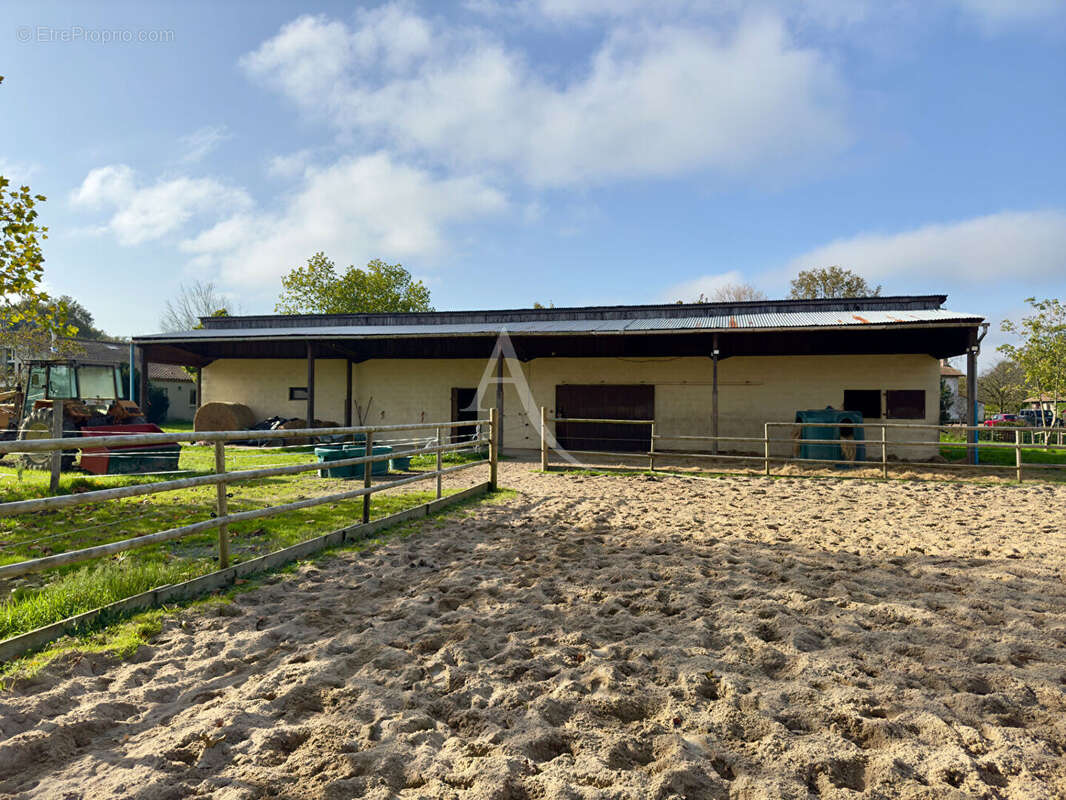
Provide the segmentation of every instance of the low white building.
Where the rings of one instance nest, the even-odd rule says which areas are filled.
[[[544,405],[552,417],[654,420],[658,436],[712,435],[761,438],[765,421],[792,422],[798,410],[832,408],[861,411],[868,421],[940,423],[940,359],[961,354],[975,344],[982,317],[942,309],[946,296],[922,296],[454,312],[206,317],[200,330],[136,337],[148,361],[201,366],[203,401],[239,402],[250,407],[257,419],[278,416],[335,421],[344,424],[390,424],[470,419],[468,409],[500,409],[503,447],[528,450],[539,446],[537,409]],[[647,450],[650,432],[646,426],[573,425],[557,433],[569,449]],[[498,364],[493,358],[502,332],[513,345],[514,358]],[[706,449],[706,442],[663,441],[663,449]],[[500,374],[506,379],[504,389],[485,389],[485,377]],[[936,447],[909,454],[899,447],[899,456],[930,457]],[[895,429],[888,438],[913,439],[904,429]]]

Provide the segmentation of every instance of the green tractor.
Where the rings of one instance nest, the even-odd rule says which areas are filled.
[[[122,399],[120,369],[113,364],[88,363],[75,360],[35,360],[26,363],[27,383],[24,395],[19,388],[0,397],[0,435],[9,439],[27,440],[52,438],[54,416],[61,408],[63,437],[80,438],[106,435],[163,432],[157,425],[147,423],[143,412],[134,402]],[[179,448],[177,444],[108,448],[96,448],[80,443],[62,452],[62,469],[71,469],[81,449],[80,469],[98,474],[123,474],[176,470]],[[23,468],[48,469],[51,459],[51,452],[32,452],[19,455]]]

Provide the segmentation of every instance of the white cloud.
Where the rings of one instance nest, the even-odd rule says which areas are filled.
[[[182,243],[182,249],[194,256],[197,267],[219,269],[223,283],[256,286],[277,278],[321,249],[344,265],[376,257],[399,258],[436,255],[446,248],[444,233],[445,226],[477,219],[506,209],[508,200],[501,193],[476,177],[438,178],[421,169],[397,163],[388,154],[380,153],[363,157],[342,159],[328,168],[308,168],[302,187],[279,212],[245,212],[236,214]]]
[[[92,209],[114,209],[106,227],[124,245],[134,245],[160,238],[185,226],[194,216],[228,214],[251,205],[251,199],[245,191],[229,187],[211,178],[178,177],[159,180],[150,186],[139,186],[135,172],[128,165],[118,164],[92,169],[82,183],[70,196],[74,205]]]
[[[1054,210],[997,213],[948,224],[932,224],[893,234],[865,234],[835,241],[810,251],[793,260],[786,271],[790,276],[800,269],[837,264],[850,269],[873,281],[907,279],[913,284],[915,278],[944,284],[1001,283],[1006,286],[1018,281],[1053,281],[1060,286],[1066,271],[1066,212]]]
[[[197,163],[202,160],[222,143],[232,137],[226,125],[206,126],[180,139],[183,151],[181,160],[186,163]]]
[[[354,132],[450,167],[508,169],[533,185],[563,185],[642,176],[665,176],[706,169],[735,174],[767,173],[839,151],[848,141],[837,71],[817,51],[796,46],[781,22],[769,16],[746,20],[725,33],[697,25],[639,26],[614,30],[572,80],[559,82],[535,70],[526,56],[479,30],[433,28],[429,22],[393,5],[361,16],[355,28],[320,17],[301,17],[241,60],[248,74],[280,91],[311,115],[320,115],[343,132]]]
[[[0,156],[0,175],[8,179],[14,187],[20,186],[31,180],[34,174],[39,171],[39,165],[34,163],[15,162]]]
[[[270,158],[267,167],[268,174],[282,178],[293,178],[303,174],[310,162],[312,155],[310,150],[305,149],[293,153],[276,155]]]
[[[659,302],[696,302],[700,296],[713,297],[718,290],[730,285],[745,284],[749,282],[745,276],[737,270],[731,270],[726,272],[701,276],[672,286],[661,293]]]

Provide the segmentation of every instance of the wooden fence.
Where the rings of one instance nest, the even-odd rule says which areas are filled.
[[[540,428],[540,467],[546,471],[550,468],[550,453],[552,449],[575,456],[604,456],[646,459],[650,471],[670,459],[695,459],[719,462],[745,462],[761,467],[764,475],[770,475],[773,464],[819,464],[840,467],[879,467],[883,478],[888,478],[890,467],[972,470],[1013,470],[1017,481],[1022,482],[1025,470],[1066,470],[1066,464],[1025,462],[1022,455],[1026,437],[1030,442],[1043,441],[1032,449],[1052,447],[1054,433],[1038,427],[1009,428],[1013,441],[999,442],[959,442],[941,441],[940,432],[989,432],[988,426],[944,426],[915,423],[829,423],[765,422],[762,436],[744,436],[659,434],[654,420],[587,419],[550,417],[542,406]],[[650,428],[650,445],[648,451],[640,453],[605,450],[574,450],[553,448],[549,423],[590,423],[646,426]],[[891,448],[916,446],[939,447],[945,446],[977,453],[977,463],[958,463],[947,461],[907,461],[889,457]],[[800,458],[795,455],[775,455],[773,445],[787,445],[789,451],[803,444],[818,445],[863,445],[868,448],[866,460],[845,459]],[[862,431],[863,438],[805,439],[794,435],[804,428],[845,428]],[[1014,465],[979,463],[979,452],[999,449],[1014,450]],[[698,450],[665,450],[660,446],[665,442],[707,442],[709,452]],[[889,431],[912,431],[933,431],[936,438],[914,439],[888,439]],[[722,443],[732,446],[739,445],[739,450],[756,449],[759,453],[719,452]],[[775,431],[785,431],[784,435],[773,437]],[[870,458],[868,449],[874,450],[874,459]],[[865,438],[871,431],[877,438]]]
[[[249,440],[249,431],[132,434],[92,437],[92,448],[172,444],[176,442],[210,442],[215,447],[215,470],[213,474],[43,498],[0,503],[0,517],[122,499],[214,484],[217,488],[214,518],[131,538],[0,566],[0,578],[8,578],[89,560],[218,528],[218,562],[223,569],[229,564],[228,526],[233,523],[270,517],[295,510],[363,497],[362,522],[369,522],[371,494],[436,477],[438,499],[442,490],[441,480],[444,475],[487,464],[490,469],[489,483],[492,490],[496,489],[498,453],[496,412],[492,410],[487,424],[489,435],[462,442],[444,443],[443,431],[472,425],[471,421],[264,431],[254,431],[254,439],[337,438],[365,436],[365,455],[320,463],[314,462],[231,472],[226,472],[225,443]],[[236,513],[228,513],[226,487],[233,483],[323,469],[335,469],[363,464],[365,470],[362,488]],[[375,462],[427,454],[437,455],[435,469],[403,478],[372,484],[372,469]],[[373,455],[374,434],[436,429],[436,442],[427,447]],[[0,454],[30,452],[55,452],[70,448],[78,439],[64,438],[0,442]],[[488,458],[444,468],[442,454],[487,445]]]
[[[329,437],[331,445],[363,435],[366,455],[324,462],[313,462],[227,472],[225,444],[249,440],[250,431],[133,434],[92,437],[91,447],[144,446],[189,442],[210,442],[215,449],[214,473],[48,497],[0,503],[0,517],[62,509],[203,486],[217,486],[213,518],[107,543],[0,566],[0,578],[9,578],[82,562],[211,530],[218,529],[218,571],[182,583],[162,587],[0,642],[0,662],[19,656],[112,611],[128,611],[220,588],[240,576],[271,567],[368,534],[387,525],[423,516],[479,492],[496,490],[498,481],[498,418],[494,408],[488,420],[268,431],[256,431],[250,435],[258,440]],[[230,567],[228,526],[240,522],[271,517],[291,511],[363,497],[361,522]],[[234,513],[228,511],[226,489],[230,484],[323,469],[333,469],[363,465],[361,486],[341,492]],[[370,522],[371,494],[435,478],[437,500]],[[434,469],[391,480],[372,482],[373,464],[398,457],[436,455]],[[426,446],[373,455],[375,435],[431,429],[437,434]],[[82,443],[72,437],[0,442],[0,455],[27,452],[57,452]],[[456,495],[443,497],[442,477],[446,475],[488,465],[488,480]],[[486,452],[485,458],[448,467],[443,466],[444,454],[473,449]],[[477,424],[479,433],[469,440],[448,443],[445,432]]]

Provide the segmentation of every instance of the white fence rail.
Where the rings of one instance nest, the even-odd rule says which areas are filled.
[[[824,465],[879,468],[884,478],[888,478],[890,469],[900,467],[1004,472],[1013,470],[1015,478],[1021,483],[1027,470],[1066,470],[1066,463],[1036,463],[1022,459],[1025,450],[1046,449],[1062,443],[1064,433],[1039,427],[1017,427],[1003,428],[986,426],[934,425],[915,423],[828,423],[772,421],[764,423],[762,436],[659,434],[654,420],[628,420],[551,417],[541,407],[541,469],[549,470],[551,449],[577,456],[604,456],[647,459],[651,471],[668,459],[700,459],[721,462],[745,462],[762,466],[763,473],[770,476],[773,464]],[[649,428],[647,451],[565,449],[552,447],[553,437],[549,424],[600,424],[644,426]],[[910,461],[890,457],[890,450],[902,447],[935,447],[938,454],[942,446],[977,455],[974,464],[946,461]],[[850,458],[800,458],[796,452],[800,445],[838,445],[854,455]],[[942,431],[990,433],[994,436],[1010,436],[1014,441],[941,441]],[[829,439],[801,438],[804,428],[837,428],[852,431],[852,436]],[[981,451],[1013,450],[1014,464],[981,464],[979,458]],[[706,442],[711,453],[698,450],[664,450],[661,445],[671,442]],[[721,443],[746,445],[762,452],[719,452]],[[928,438],[909,438],[905,431],[930,431],[933,435]],[[578,439],[611,439],[578,432],[571,435]],[[859,445],[866,446],[866,458],[858,461],[855,454]],[[780,456],[772,451],[786,445],[792,454]],[[888,438],[891,431],[908,438]],[[787,434],[774,437],[773,432],[785,430]],[[853,434],[861,430],[861,439]]]

